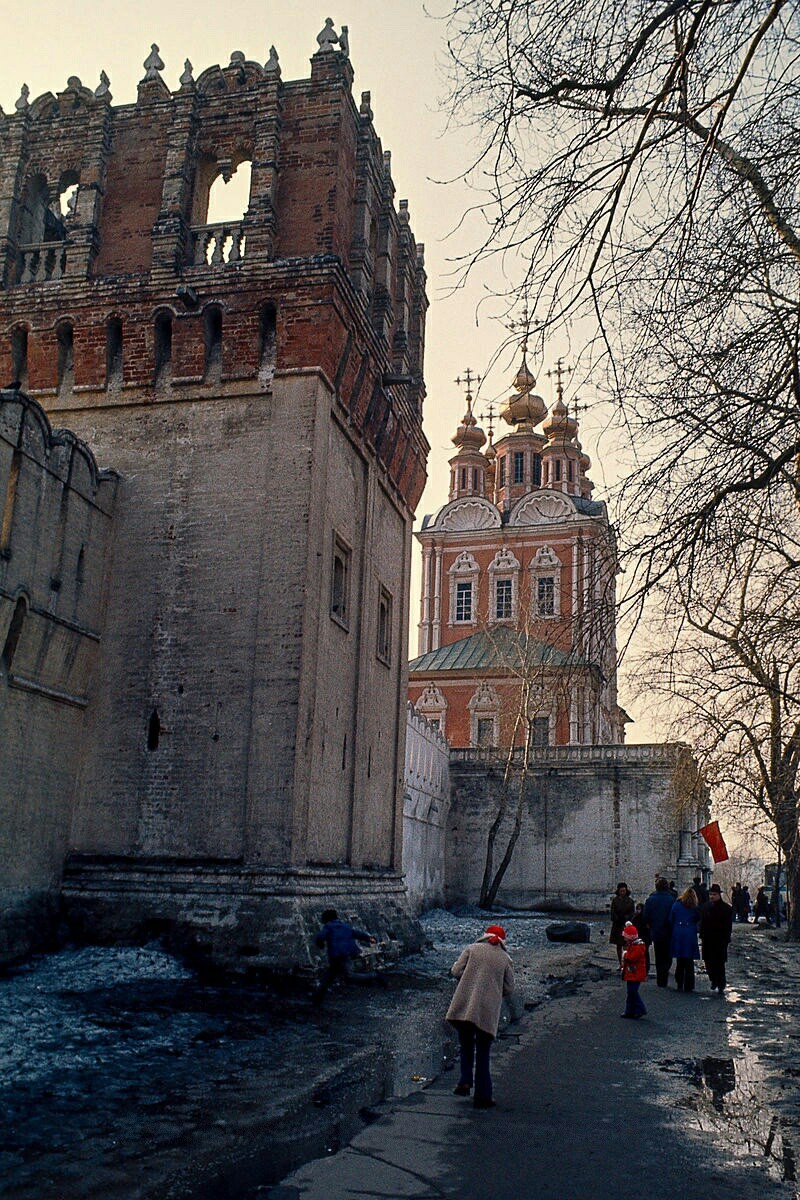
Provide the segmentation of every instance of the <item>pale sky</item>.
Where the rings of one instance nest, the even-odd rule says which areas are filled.
[[[343,6],[269,0],[191,0],[139,0],[134,4],[113,0],[76,0],[63,7],[41,0],[27,0],[5,15],[5,36],[0,43],[0,106],[12,113],[23,82],[30,88],[30,102],[45,91],[60,92],[73,74],[93,90],[103,69],[109,77],[114,103],[133,103],[151,43],[159,45],[167,85],[175,91],[187,57],[193,65],[195,77],[214,63],[227,64],[234,49],[243,51],[248,59],[265,62],[274,43],[285,80],[307,77],[325,17],[332,16],[336,29],[348,25],[356,102],[362,91],[370,90],[375,126],[385,150],[390,150],[397,199],[408,199],[414,238],[424,244],[430,306],[427,320],[425,374],[427,390],[424,425],[431,448],[428,485],[418,508],[417,521],[447,500],[451,438],[464,411],[464,396],[454,381],[468,367],[482,376],[508,334],[496,318],[503,307],[489,298],[493,282],[504,288],[498,264],[450,295],[450,260],[472,243],[479,229],[474,218],[453,234],[474,197],[461,182],[451,182],[468,164],[472,144],[466,131],[447,127],[441,66],[446,53],[444,23],[427,14],[420,0],[396,0],[390,5],[368,0],[344,0]],[[601,435],[603,417],[588,412],[581,423],[581,441],[594,462],[590,474],[596,485],[595,498],[606,498],[605,479],[615,477],[613,434]],[[502,353],[482,385],[475,410],[508,392],[519,356],[511,350]],[[545,373],[561,354],[568,356],[574,348],[557,342],[548,345],[544,362],[531,359],[530,367],[539,378],[537,389],[549,404],[554,393]],[[417,647],[419,558],[415,545],[409,652],[414,657]],[[629,741],[654,740],[655,734],[645,721],[629,728]],[[622,679],[619,699],[633,717],[640,714]],[[446,0],[428,0],[427,11],[436,14],[446,10]]]

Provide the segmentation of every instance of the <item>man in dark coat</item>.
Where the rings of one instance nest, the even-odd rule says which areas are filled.
[[[672,962],[670,913],[674,902],[669,883],[665,878],[659,877],[656,882],[656,887],[645,902],[643,916],[649,931],[655,958],[657,987],[666,987]]]
[[[709,899],[702,907],[700,916],[699,933],[702,943],[702,955],[711,985],[711,991],[723,992],[726,986],[726,969],[727,953],[732,934],[733,912],[732,907],[722,900],[720,885],[712,884],[709,890]]]
[[[702,905],[708,901],[709,897],[709,891],[704,882],[701,875],[697,874],[693,880],[693,887],[697,896],[699,904]]]

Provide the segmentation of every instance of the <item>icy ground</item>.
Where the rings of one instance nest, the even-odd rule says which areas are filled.
[[[321,1011],[314,1010],[304,995],[271,993],[258,986],[210,986],[156,946],[70,949],[37,959],[0,977],[0,1194],[13,1200],[183,1200],[249,1199],[299,1161],[342,1144],[385,1096],[407,1094],[453,1063],[452,1035],[442,1020],[453,986],[448,970],[461,949],[484,931],[487,915],[477,910],[427,912],[421,920],[432,948],[404,960],[383,974],[386,989],[366,981],[332,992]],[[505,925],[523,999],[535,1006],[588,947],[552,945],[544,934],[551,917],[496,913],[491,919]]]

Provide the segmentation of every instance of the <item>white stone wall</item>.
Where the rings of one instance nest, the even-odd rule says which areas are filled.
[[[524,801],[521,832],[498,895],[498,902],[523,907],[605,912],[617,882],[625,880],[638,901],[651,892],[656,871],[682,884],[704,864],[691,854],[673,796],[674,768],[684,748],[671,745],[611,746],[557,747],[533,752]],[[450,756],[451,796],[446,839],[446,900],[449,905],[477,901],[485,863],[488,829],[497,811],[504,763],[479,752],[459,751]],[[518,775],[511,787],[509,809],[496,842],[495,865],[502,858],[513,823]]]
[[[403,819],[403,868],[410,902],[414,913],[444,902],[445,833],[449,802],[449,748],[446,737],[409,703],[407,709],[404,806]]]

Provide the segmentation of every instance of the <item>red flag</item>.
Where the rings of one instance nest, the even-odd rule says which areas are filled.
[[[714,821],[698,830],[709,846],[715,865],[728,860],[729,856],[722,834],[721,834],[718,821]]]

